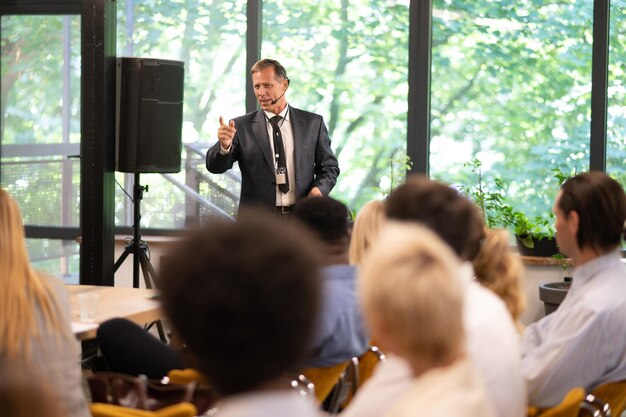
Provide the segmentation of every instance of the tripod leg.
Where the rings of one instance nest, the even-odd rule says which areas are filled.
[[[149,261],[145,252],[144,248],[140,248],[138,252],[139,259],[146,288],[151,289],[153,288],[152,281],[153,283],[153,278],[150,274],[150,272],[154,271]]]
[[[146,288],[152,288],[152,285],[156,285],[157,281],[157,275],[155,270],[151,264],[146,253],[146,248],[141,248],[141,252],[140,259],[144,275],[144,279],[146,282]]]
[[[130,245],[127,245],[124,250],[123,252],[115,263],[114,266],[114,272],[116,272],[131,252],[134,252],[130,249]]]
[[[152,288],[151,279],[153,280],[156,275],[155,271],[150,262],[145,251],[145,248],[141,248],[138,250],[138,254],[146,287],[150,289]],[[166,336],[161,320],[157,320],[156,322],[159,337],[163,342],[167,342]]]

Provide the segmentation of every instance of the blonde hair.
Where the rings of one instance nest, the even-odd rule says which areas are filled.
[[[359,275],[359,294],[366,318],[370,324],[380,323],[401,355],[409,359],[435,364],[446,363],[455,359],[463,352],[464,336],[462,313],[463,306],[461,285],[458,276],[459,262],[449,247],[432,232],[423,226],[390,222],[385,226],[361,267]]]
[[[18,360],[9,360],[6,358],[0,358],[0,393],[0,408],[3,415],[14,417],[46,416],[50,417],[62,415],[59,409],[58,399],[54,395],[45,375],[42,375],[34,369],[28,363]]]
[[[42,325],[52,329],[57,337],[67,336],[68,331],[61,325],[57,303],[47,282],[39,277],[30,264],[25,243],[25,238],[21,214],[18,205],[5,190],[0,189],[0,357],[15,359],[26,359],[30,356],[32,339],[42,339],[38,311],[43,321]],[[46,343],[52,342],[46,339]]]
[[[384,223],[385,219],[384,205],[382,201],[376,200],[367,203],[362,207],[357,216],[352,229],[349,251],[349,258],[351,265],[360,264],[363,260],[366,252],[378,235],[381,228]]]
[[[525,306],[525,297],[521,285],[521,276],[523,269],[521,259],[511,251],[509,243],[509,233],[502,229],[488,229],[480,251],[473,261],[474,272],[478,281],[484,286],[490,289],[503,300],[519,330],[524,329],[519,320]]]

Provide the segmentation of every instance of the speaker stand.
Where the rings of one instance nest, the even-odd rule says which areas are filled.
[[[144,186],[140,185],[140,173],[134,173],[133,200],[133,236],[131,240],[125,247],[123,252],[114,265],[114,272],[116,272],[130,254],[133,254],[133,288],[139,288],[139,272],[140,266],[146,288],[153,289],[153,283],[156,282],[156,273],[150,262],[148,255],[148,246],[146,242],[141,239],[140,224],[141,215],[140,206],[144,191],[148,193],[148,186]],[[147,326],[146,330],[150,329],[152,325],[156,323],[160,339],[165,342],[167,341],[161,320],[158,320]]]

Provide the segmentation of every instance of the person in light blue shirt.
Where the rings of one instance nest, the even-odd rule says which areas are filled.
[[[577,175],[564,183],[556,198],[553,211],[556,216],[557,243],[562,254],[572,258],[576,265],[570,290],[562,303],[555,312],[528,326],[524,333],[522,343],[522,370],[527,383],[530,404],[542,407],[554,406],[559,403],[570,389],[579,386],[589,391],[604,383],[626,379],[626,267],[620,258],[618,249],[625,233],[626,209],[626,197],[622,185],[601,172],[590,172]]]
[[[317,234],[323,244],[322,293],[321,306],[311,348],[311,355],[305,367],[325,367],[335,365],[361,355],[367,350],[370,340],[370,334],[365,325],[357,299],[356,282],[356,268],[349,264],[348,250],[349,246],[348,211],[344,204],[330,197],[309,197],[296,203],[292,216]]]

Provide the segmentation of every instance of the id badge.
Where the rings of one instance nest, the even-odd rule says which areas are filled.
[[[286,173],[286,169],[284,168],[278,168],[276,171],[276,180],[278,185],[286,184],[287,182]]]

